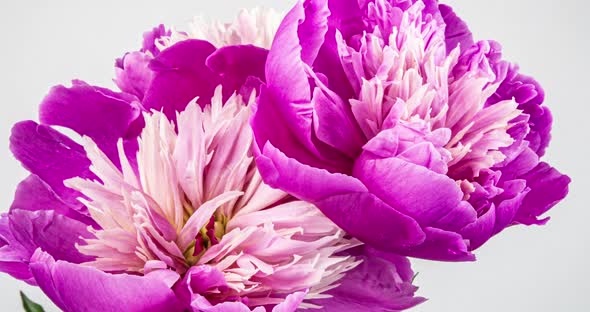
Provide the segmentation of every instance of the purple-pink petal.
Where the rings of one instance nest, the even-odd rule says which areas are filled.
[[[57,259],[68,261],[74,263],[81,263],[92,259],[82,254],[76,249],[76,244],[82,244],[84,239],[92,236],[87,230],[87,225],[81,222],[56,213],[50,210],[28,211],[29,210],[12,209],[10,213],[3,215],[0,221],[0,270],[8,273],[19,279],[36,284],[29,271],[29,260],[37,248],[40,248]]]
[[[74,198],[70,198],[67,200],[62,199],[52,190],[50,186],[33,173],[22,181],[17,187],[13,201],[9,210],[18,209],[31,211],[50,210],[54,212],[82,222],[91,225],[96,224],[88,215],[86,207]]]
[[[407,162],[395,157],[380,159],[365,158],[361,156],[355,165],[354,176],[361,180],[368,190],[401,212],[413,218],[422,226],[436,226],[455,230],[475,221],[476,215],[471,206],[461,204],[463,194],[454,181],[445,175],[436,173],[422,166]],[[444,219],[449,214],[454,215],[453,219]]]
[[[223,275],[220,271],[213,267],[205,265],[191,267],[185,274],[181,281],[180,281],[174,286],[174,290],[178,298],[186,307],[191,309],[208,308],[212,306],[204,296],[208,291],[214,291],[219,288],[223,289],[227,288],[227,284]]]
[[[3,214],[0,218],[0,271],[8,274],[17,279],[22,280],[30,284],[35,285],[34,279],[29,271],[28,262],[30,258],[30,253],[20,244],[16,240],[10,229],[10,221],[7,214]]]
[[[251,45],[241,45],[237,46],[229,46],[220,48],[209,56],[206,61],[207,66],[214,72],[220,75],[222,83],[224,99],[229,98],[235,91],[247,99],[250,95],[251,87],[255,89],[258,95],[260,85],[254,86],[248,86],[243,89],[249,78],[256,78],[261,83],[265,81],[265,76],[264,67],[268,54],[268,50]]]
[[[327,30],[327,20],[328,12],[326,0],[311,0],[298,3],[287,15],[281,24],[273,43],[273,47],[283,47],[279,49],[271,49],[266,65],[267,97],[286,104],[276,106],[286,123],[281,126],[287,127],[290,131],[307,149],[313,156],[329,163],[335,161],[322,155],[322,146],[318,147],[313,143],[314,139],[312,131],[313,107],[311,101],[312,95],[305,68],[310,68],[317,56]],[[268,110],[266,101],[260,101],[258,109],[263,113]],[[280,136],[276,141],[272,140],[273,144],[282,144]]]
[[[114,163],[118,165],[117,142],[120,138],[134,140],[139,134],[142,127],[141,114],[142,109],[136,97],[125,93],[118,93],[102,88],[91,86],[81,81],[74,81],[72,87],[57,86],[51,89],[40,105],[40,120],[43,124],[67,127],[82,135],[92,138],[97,144]]]
[[[37,248],[40,248],[51,255],[56,259],[76,263],[80,263],[91,260],[92,258],[82,254],[76,249],[76,244],[83,244],[83,239],[93,237],[87,230],[87,225],[83,223],[58,214],[52,211],[30,211],[15,209],[10,212],[8,216],[10,223],[10,229],[15,239],[32,255]]]
[[[197,97],[199,103],[203,105],[209,103],[216,87],[220,81],[219,76],[206,66],[206,60],[216,49],[210,42],[199,40],[185,40],[166,49],[150,62],[149,68],[155,73],[142,103],[145,108],[149,110],[163,111],[170,120],[175,120],[177,111],[182,111],[192,101]]]
[[[475,257],[470,250],[469,241],[457,232],[447,231],[437,228],[428,227],[423,229],[426,236],[426,238],[422,244],[414,248],[408,249],[403,253],[408,256],[425,259],[443,261],[474,261]]]
[[[368,247],[359,247],[349,253],[363,261],[342,279],[340,286],[330,291],[331,298],[317,300],[315,303],[323,307],[316,311],[329,312],[362,312],[385,311],[400,311],[408,309],[424,301],[424,298],[413,296],[418,288],[411,284],[414,276],[407,258],[377,251]]]
[[[546,163],[541,162],[532,170],[522,177],[527,181],[527,185],[531,190],[524,199],[523,203],[516,216],[515,221],[526,225],[533,224],[544,224],[548,219],[537,219],[542,215],[563,199],[564,199],[568,192],[568,187],[571,180],[568,176],[564,175]]]
[[[417,222],[411,218],[399,212],[368,191],[366,187],[358,180],[350,176],[307,166],[287,157],[281,152],[268,143],[263,152],[257,159],[257,164],[262,176],[266,176],[266,183],[273,187],[282,189],[297,197],[315,204],[319,209],[347,232],[382,249],[397,250],[422,243],[425,237]]]
[[[75,177],[94,178],[95,176],[89,169],[90,163],[82,147],[71,139],[48,126],[38,124],[33,121],[23,121],[14,125],[10,139],[10,148],[16,159],[18,159],[26,169],[40,178],[44,182],[63,200],[70,204],[76,205],[76,198],[81,194],[65,186],[62,181]]]
[[[139,276],[124,274],[109,274],[90,267],[82,266],[63,261],[56,261],[48,254],[38,249],[31,259],[31,271],[38,285],[60,309],[66,312],[85,312],[130,311],[143,312],[148,311],[159,312],[182,312],[184,309],[165,280],[157,274],[148,274],[144,276]]]
[[[445,32],[446,42],[447,48],[447,52],[451,51],[458,46],[463,50],[464,50],[470,47],[474,44],[473,36],[466,23],[458,17],[451,7],[446,5],[439,5],[440,13],[446,25]]]

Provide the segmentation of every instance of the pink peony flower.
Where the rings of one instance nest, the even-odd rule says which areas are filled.
[[[248,122],[259,85],[264,82],[264,66],[268,52],[264,45],[274,33],[272,25],[266,23],[265,11],[243,11],[234,25],[206,28],[199,34],[173,32],[159,26],[144,36],[144,48],[130,53],[116,63],[116,81],[123,94],[75,80],[71,87],[55,86],[41,104],[40,122],[24,121],[14,126],[11,141],[12,152],[32,174],[19,185],[11,210],[0,219],[0,270],[39,287],[64,311],[257,311],[289,312],[301,309],[316,308],[326,311],[372,311],[376,309],[400,310],[419,304],[424,299],[414,297],[413,274],[406,258],[376,251],[351,238],[311,203],[299,200],[264,183],[252,157],[253,134]],[[67,127],[83,137],[78,143],[51,126]],[[210,38],[215,44],[199,39]],[[357,292],[362,282],[363,292]]]
[[[507,227],[514,225],[544,224],[548,219],[541,216],[567,195],[570,178],[540,160],[549,142],[552,117],[549,109],[543,105],[543,90],[534,80],[518,73],[516,66],[502,60],[499,44],[491,41],[475,42],[465,23],[458,18],[450,8],[433,0],[307,0],[298,2],[281,23],[266,62],[266,83],[262,88],[252,124],[257,148],[257,162],[264,181],[299,198],[313,203],[332,220],[356,238],[378,249],[431,260],[458,261],[475,260],[473,251]]]

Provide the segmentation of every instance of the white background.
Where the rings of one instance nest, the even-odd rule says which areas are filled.
[[[420,272],[416,283],[421,286],[419,293],[431,300],[411,311],[433,312],[512,311],[590,311],[590,304],[586,298],[590,292],[590,225],[590,212],[585,195],[590,192],[589,146],[590,142],[588,96],[590,89],[588,54],[590,48],[586,1],[566,0],[555,1],[533,0],[446,0],[469,24],[477,39],[495,39],[503,44],[506,58],[518,62],[524,72],[537,78],[547,90],[547,103],[552,109],[555,119],[552,142],[546,160],[573,178],[569,197],[551,212],[552,220],[546,227],[513,228],[504,232],[479,250],[477,263],[456,264],[415,261],[415,270]],[[110,1],[54,0],[50,1],[0,0],[0,177],[0,212],[8,209],[16,184],[27,175],[7,149],[10,126],[19,120],[36,118],[37,105],[52,85],[68,83],[72,78],[81,78],[92,84],[112,86],[113,60],[125,52],[139,48],[142,32],[159,23],[183,26],[196,14],[227,20],[233,17],[238,8],[260,5],[286,11],[294,2],[262,0],[168,1]],[[0,273],[0,311],[21,311],[18,295],[19,288],[45,306],[48,311],[58,311],[39,290]]]

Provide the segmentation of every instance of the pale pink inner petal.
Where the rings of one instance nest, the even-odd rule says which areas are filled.
[[[269,49],[275,34],[282,19],[283,15],[271,9],[261,8],[256,8],[248,10],[244,9],[240,11],[237,17],[230,23],[225,23],[217,21],[209,21],[205,18],[200,16],[194,18],[187,31],[181,31],[173,30],[170,36],[166,36],[156,41],[156,45],[161,50],[165,49],[180,41],[191,39],[200,39],[208,41],[217,47],[232,45],[239,45],[252,44],[259,47]]]

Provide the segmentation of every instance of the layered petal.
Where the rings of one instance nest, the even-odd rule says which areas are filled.
[[[524,199],[523,203],[516,216],[515,220],[520,223],[528,225],[531,224],[544,224],[548,219],[538,220],[538,217],[545,213],[563,199],[567,194],[569,189],[568,187],[571,180],[568,176],[564,175],[546,163],[542,162],[522,177],[527,181],[527,185],[531,190]]]
[[[421,166],[413,164],[397,158],[375,159],[365,159],[361,158],[355,167],[355,174],[371,192],[392,206],[415,219],[423,226],[438,225],[456,229],[461,228],[475,220],[475,213],[470,205],[461,205],[462,193],[453,180],[444,175],[435,173]],[[453,216],[448,223],[443,222],[448,214]],[[391,190],[392,186],[396,189]]]
[[[15,278],[26,282],[33,285],[35,284],[34,279],[29,271],[28,262],[31,254],[16,240],[11,232],[10,225],[10,221],[8,216],[5,214],[0,217],[0,271],[8,274]]]
[[[178,278],[169,274],[176,274],[168,270],[164,276],[156,272],[142,276],[138,276],[123,274],[109,274],[90,267],[82,266],[63,261],[56,261],[48,254],[38,249],[31,259],[31,271],[38,285],[60,309],[67,312],[96,311],[138,311],[161,311],[180,312],[184,310],[171,288],[170,281]]]
[[[288,151],[292,150],[295,144],[302,145],[298,152],[287,154],[291,157],[317,163],[324,168],[334,168],[332,163],[341,161],[341,155],[334,158],[322,154],[322,150],[331,148],[327,146],[315,146],[312,128],[313,108],[311,101],[312,96],[305,69],[310,67],[317,56],[327,29],[327,17],[329,13],[326,1],[311,1],[299,2],[287,15],[281,24],[273,43],[273,47],[269,53],[266,68],[267,87],[263,89],[260,97],[266,99],[259,102],[252,120],[253,127],[257,128],[256,139],[261,148],[268,141],[279,148]],[[273,125],[264,125],[274,119]]]
[[[0,222],[2,241],[0,249],[0,261],[3,271],[28,282],[34,284],[34,280],[29,272],[29,260],[37,248],[40,248],[57,259],[77,263],[81,263],[92,259],[80,253],[76,248],[76,244],[83,244],[83,240],[92,236],[87,230],[87,225],[50,210],[31,211],[16,209],[12,209],[10,213],[3,216]]]
[[[262,176],[266,176],[266,181],[270,186],[280,188],[297,197],[315,204],[320,210],[348,233],[370,243],[381,249],[396,249],[419,244],[425,239],[424,234],[415,220],[399,212],[368,191],[361,181],[349,176],[307,166],[287,157],[279,150],[268,144],[262,155],[257,158],[257,164]]]
[[[171,31],[166,29],[166,28],[162,23],[148,31],[144,32],[143,37],[142,47],[140,51],[148,54],[153,56],[157,56],[160,52],[160,48],[158,46],[158,42],[164,38],[171,35]]]
[[[222,272],[211,266],[202,265],[193,267],[188,271],[183,280],[174,286],[177,296],[183,300],[191,311],[198,312],[202,311],[213,312],[258,312],[271,311],[261,307],[257,307],[252,309],[242,302],[211,302],[204,296],[207,294],[214,294],[215,292],[224,291],[228,288],[225,278]],[[296,292],[289,295],[279,303],[272,308],[272,312],[294,312],[299,307],[305,296],[306,292]]]
[[[513,98],[519,104],[519,108],[525,114],[529,116],[529,123],[530,129],[526,136],[527,145],[540,156],[543,156],[551,138],[550,133],[553,119],[549,108],[544,105],[545,94],[543,89],[537,81],[530,77],[519,73],[519,68],[515,65],[511,65],[506,75],[506,79],[503,80],[495,94],[488,99],[488,103],[491,104],[501,101]]]
[[[353,254],[363,262],[343,278],[340,285],[328,293],[333,297],[314,301],[323,307],[316,311],[332,312],[395,311],[400,311],[408,309],[417,305],[426,300],[414,295],[417,289],[412,283],[414,276],[408,259],[394,254],[388,254],[374,250],[369,247],[359,247],[349,253]]]
[[[446,42],[447,52],[451,52],[455,48],[458,46],[463,50],[464,50],[470,47],[474,44],[473,36],[466,23],[458,17],[451,7],[443,4],[439,5],[440,13],[446,25],[445,32],[445,38]]]
[[[251,45],[241,45],[239,46],[228,46],[219,49],[210,56],[206,61],[209,68],[221,76],[225,99],[229,98],[235,91],[245,97],[249,97],[253,88],[258,93],[260,85],[265,81],[264,67],[268,54],[268,50]],[[247,82],[255,82],[259,82],[255,84],[247,84]]]
[[[114,82],[122,91],[136,96],[139,100],[143,100],[144,97],[154,76],[153,72],[149,68],[149,64],[152,59],[160,53],[159,43],[172,34],[170,30],[166,30],[165,26],[161,24],[148,31],[143,34],[143,40],[142,47],[139,51],[135,51],[127,53],[121,58],[117,59],[115,65],[115,75]]]
[[[200,40],[190,39],[178,43],[166,49],[150,62],[149,68],[154,72],[154,77],[150,84],[143,101],[144,107],[149,110],[163,111],[170,120],[175,120],[177,112],[182,111],[195,97],[203,105],[210,102],[215,88],[220,82],[219,76],[206,66],[206,59],[217,49],[208,42]]]
[[[142,108],[136,97],[123,93],[118,93],[102,88],[91,86],[81,81],[73,81],[72,87],[57,86],[51,89],[40,105],[40,120],[42,124],[67,127],[77,132],[78,134],[92,138],[114,163],[118,165],[117,143],[118,139],[133,140],[139,135],[142,127],[141,112]]]
[[[40,125],[33,121],[23,121],[14,125],[10,139],[10,148],[16,159],[18,159],[26,169],[40,178],[44,182],[63,200],[69,204],[76,205],[79,193],[67,187],[63,184],[64,180],[74,177],[79,177],[94,178],[95,176],[89,171],[90,162],[86,156],[83,148],[78,144],[64,135],[46,125]]]
[[[34,174],[32,174],[21,182],[17,187],[13,201],[11,205],[10,210],[18,209],[30,211],[38,211],[45,210],[54,212],[82,222],[89,225],[95,225],[94,221],[87,215],[86,207],[81,203],[72,199],[67,201],[62,199],[52,190],[50,186]]]

